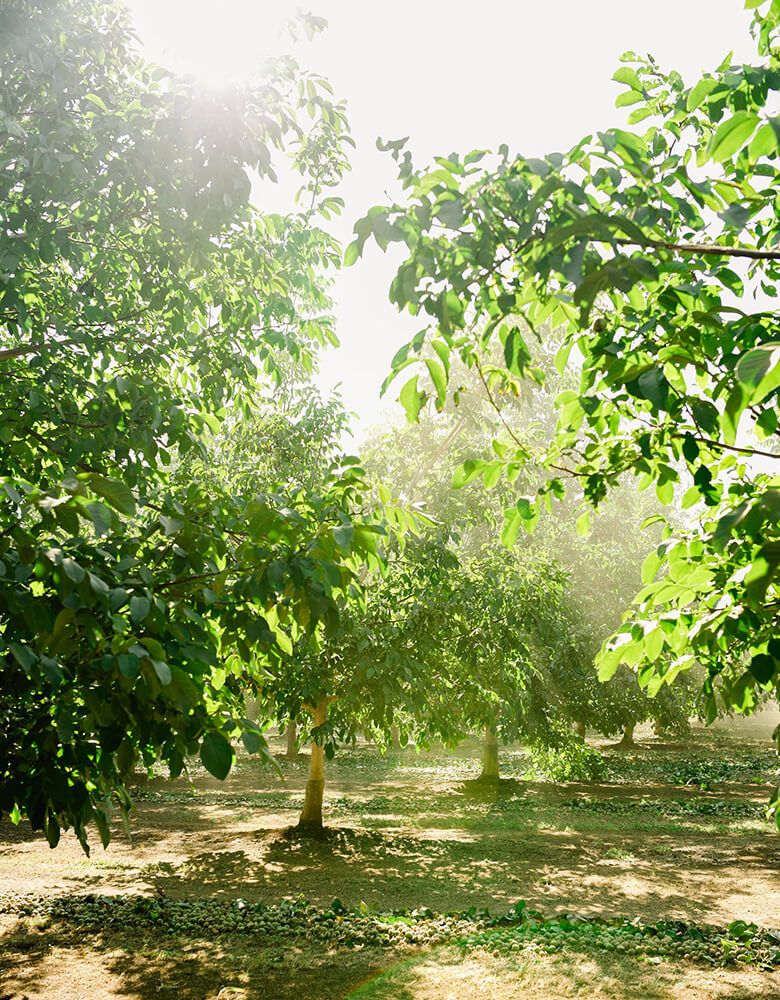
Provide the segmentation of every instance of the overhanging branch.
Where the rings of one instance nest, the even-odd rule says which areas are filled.
[[[716,244],[678,243],[652,239],[648,238],[644,243],[633,239],[619,239],[615,241],[620,246],[647,247],[708,256],[716,256],[760,260],[771,260],[780,261],[780,250],[764,250],[741,247],[729,247]]]

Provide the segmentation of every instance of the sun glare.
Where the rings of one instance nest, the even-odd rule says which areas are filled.
[[[264,57],[279,48],[279,40],[287,20],[296,14],[296,3],[283,0],[266,3],[253,0],[171,0],[129,0],[128,5],[133,15],[137,32],[149,58],[179,72],[194,75],[205,83],[216,86],[244,81],[252,77]]]

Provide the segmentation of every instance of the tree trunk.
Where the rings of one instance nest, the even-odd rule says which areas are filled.
[[[310,769],[305,791],[305,799],[302,811],[299,819],[298,828],[306,832],[319,832],[323,829],[322,809],[324,786],[324,746],[312,741],[311,746]],[[327,717],[327,701],[323,699],[312,711],[312,721],[315,728],[324,725]]]
[[[585,736],[586,728],[584,722],[575,722],[574,729],[579,738],[583,741],[585,740]]]
[[[495,730],[492,725],[486,725],[485,730],[483,749],[483,765],[482,772],[479,778],[480,781],[497,781],[499,777],[498,744]]]
[[[297,723],[294,719],[290,719],[285,730],[286,742],[286,756],[289,758],[297,757],[298,753]]]
[[[619,745],[626,746],[635,746],[634,735],[634,725],[623,725],[622,729],[623,731],[623,735]]]
[[[398,726],[391,726],[391,737],[392,747],[395,751],[401,749],[399,729]]]

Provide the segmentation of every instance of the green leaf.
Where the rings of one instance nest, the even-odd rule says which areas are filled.
[[[244,730],[241,735],[241,738],[245,748],[248,753],[253,754],[259,753],[263,747],[263,740],[257,732],[250,730]]]
[[[492,489],[499,481],[506,467],[502,461],[494,461],[496,462],[486,463],[482,475],[484,485],[488,489]]]
[[[291,640],[287,633],[280,629],[274,631],[274,636],[278,645],[287,656],[292,656],[293,652],[293,645]]]
[[[179,519],[160,514],[158,518],[159,522],[163,529],[165,536],[169,537],[181,531],[185,524]]]
[[[143,621],[149,613],[151,606],[150,601],[145,596],[135,595],[130,600],[129,606],[131,618],[136,623]]]
[[[451,349],[443,340],[433,340],[432,345],[443,365],[447,377],[449,377],[450,367],[450,359]]]
[[[707,152],[709,158],[715,162],[722,162],[737,153],[748,140],[761,120],[755,113],[743,110],[735,112],[729,119],[720,125],[710,141]]]
[[[642,91],[642,84],[636,72],[632,67],[626,66],[621,66],[613,75],[612,79],[617,82],[624,84],[636,91]]]
[[[59,842],[61,831],[60,827],[55,817],[51,815],[46,818],[44,826],[45,835],[51,849],[55,848]],[[95,819],[102,839],[102,832],[100,829],[100,824],[97,820],[97,811],[95,811]],[[104,846],[107,841],[104,839]]]
[[[720,421],[723,432],[725,443],[732,444],[736,442],[741,417],[749,401],[743,387],[738,384],[729,395]]]
[[[425,393],[421,392],[418,388],[418,376],[414,375],[410,380],[405,383],[400,392],[399,396],[399,400],[406,412],[407,420],[411,423],[417,422],[419,413],[427,398]]]
[[[563,375],[568,364],[571,353],[574,347],[573,340],[564,340],[555,355],[555,366],[559,374]]]
[[[505,547],[510,548],[514,545],[523,520],[516,508],[510,508],[504,515],[504,522],[501,534],[501,542]]]
[[[26,645],[12,641],[8,643],[8,648],[21,667],[28,673],[38,661],[36,653]]]
[[[715,89],[718,84],[717,79],[710,77],[705,77],[696,84],[689,92],[686,101],[686,108],[689,112],[694,110],[699,107],[710,93]]]
[[[631,124],[637,124],[654,113],[649,106],[643,106],[635,109],[628,115],[627,121]]]
[[[758,129],[749,146],[749,153],[752,160],[756,161],[768,156],[777,152],[778,148],[778,137],[774,129],[771,124],[766,123]]]
[[[659,500],[663,505],[667,506],[672,503],[674,496],[674,484],[670,481],[656,484],[656,494]]]
[[[441,201],[436,208],[436,215],[441,222],[446,226],[453,229],[458,229],[462,224],[465,218],[465,214],[462,202],[459,197],[453,199],[451,198]]]
[[[62,682],[64,678],[63,672],[56,659],[43,655],[40,659],[43,670],[49,680],[54,686],[58,686]]]
[[[645,559],[642,565],[641,572],[641,577],[642,583],[646,585],[655,581],[658,572],[663,562],[663,557],[654,549]]]
[[[230,772],[233,761],[233,750],[231,745],[221,733],[214,731],[207,733],[203,738],[200,748],[200,759],[209,773],[220,780],[224,780]]]
[[[759,402],[780,386],[780,341],[775,341],[754,348],[740,357],[735,370],[737,378],[742,385],[748,387],[749,391],[748,397],[751,402]]]
[[[172,673],[170,667],[166,662],[156,659],[152,659],[151,662],[156,675],[162,685],[167,685],[171,683],[172,677]]]
[[[351,524],[344,524],[333,529],[333,533],[334,539],[339,547],[345,554],[350,554],[352,547],[352,543],[354,535],[354,526]]]
[[[135,499],[132,492],[125,483],[93,473],[88,476],[87,481],[91,489],[106,500],[111,506],[122,513],[132,516],[136,511]]]
[[[650,661],[656,661],[664,646],[664,634],[661,628],[655,628],[645,635],[644,640],[645,654]]]
[[[640,374],[637,380],[638,387],[643,398],[651,402],[657,410],[666,410],[668,405],[669,384],[661,368],[653,367]]]
[[[531,357],[528,347],[518,327],[513,327],[508,331],[504,345],[504,355],[506,366],[511,373],[518,376],[522,376]]]
[[[65,573],[72,582],[79,584],[85,579],[86,571],[73,559],[69,557],[62,558],[62,567]]]
[[[533,532],[539,519],[539,503],[527,497],[520,497],[517,501],[515,507],[516,514],[519,518],[519,522],[529,534]]]
[[[88,573],[87,575],[90,586],[94,592],[103,597],[109,596],[110,592],[109,586],[99,577],[92,573]]]
[[[84,100],[89,102],[102,111],[108,113],[109,110],[103,99],[99,95],[92,93],[85,94]]]
[[[438,361],[428,358],[425,363],[437,394],[436,408],[441,411],[446,400],[447,382],[447,377],[444,368]]]
[[[361,240],[355,240],[347,246],[344,255],[344,266],[349,267],[353,266],[361,255],[363,245]]]
[[[602,683],[610,680],[616,672],[621,662],[621,651],[626,647],[620,647],[615,649],[610,649],[602,648],[596,656],[596,664],[598,672],[598,678]]]
[[[642,93],[634,90],[628,90],[618,96],[615,102],[615,107],[619,108],[632,105],[644,101],[644,97]]]
[[[110,510],[103,504],[99,502],[86,503],[85,508],[88,512],[91,518],[96,535],[99,537],[107,534],[111,528],[112,524],[112,515]]]
[[[752,659],[748,668],[750,672],[760,684],[764,685],[769,683],[774,677],[780,666],[770,654],[756,654]]]
[[[487,463],[482,460],[466,460],[454,473],[452,482],[453,488],[458,489],[477,478],[481,473]]]
[[[777,412],[773,409],[767,409],[756,419],[756,427],[759,439],[770,437],[776,432],[780,423]]]

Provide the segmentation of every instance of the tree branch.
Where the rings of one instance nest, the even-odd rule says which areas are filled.
[[[719,441],[700,435],[694,435],[694,439],[712,447],[752,456],[760,456],[780,460],[780,454],[774,453],[759,449],[726,444],[725,442]],[[687,435],[681,434],[675,434],[674,437],[683,438]]]
[[[631,239],[619,239],[614,242],[622,246],[645,247],[670,250],[682,253],[689,253],[710,256],[720,256],[759,260],[773,260],[780,261],[780,250],[763,250],[739,247],[727,247],[716,244],[676,243],[648,238],[644,243]]]

